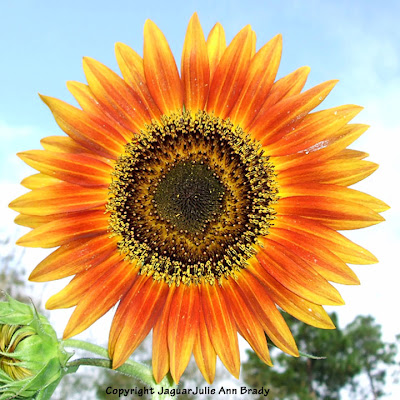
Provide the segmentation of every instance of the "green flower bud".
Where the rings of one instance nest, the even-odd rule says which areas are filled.
[[[0,302],[0,400],[13,399],[31,399],[40,400],[49,399],[56,386],[66,372],[66,364],[71,355],[64,350],[58,340],[55,332],[45,317],[38,314],[33,305],[27,305],[17,301],[6,295],[8,301]]]

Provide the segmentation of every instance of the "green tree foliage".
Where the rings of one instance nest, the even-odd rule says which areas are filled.
[[[25,282],[25,273],[22,266],[23,250],[18,249],[13,246],[14,240],[9,237],[0,237],[0,290],[6,292],[14,298],[20,301],[29,301],[29,297],[24,294]]]
[[[360,366],[361,372],[367,376],[369,384],[369,390],[366,388],[363,389],[358,377],[352,381],[352,392],[361,395],[366,395],[369,391],[371,399],[377,399],[385,395],[384,387],[387,374],[388,367],[396,363],[397,346],[393,343],[386,343],[381,340],[381,326],[375,323],[374,318],[370,316],[358,316],[353,322],[346,327],[346,333],[350,340],[354,351],[352,355],[353,362]]]
[[[275,366],[271,368],[264,365],[253,352],[248,351],[249,359],[243,366],[244,379],[248,385],[254,387],[269,386],[271,399],[302,400],[339,400],[341,389],[346,388],[352,392],[352,398],[377,399],[383,396],[387,367],[394,364],[397,351],[396,345],[383,342],[381,336],[381,328],[372,317],[359,316],[344,329],[328,330],[322,330],[307,325],[289,316],[284,315],[296,339],[300,350],[304,353],[327,357],[323,359],[318,359],[303,357],[297,358],[289,357],[272,347],[271,352]],[[338,328],[338,318],[334,312],[331,316],[334,323]],[[370,383],[370,388],[365,391],[365,373]]]

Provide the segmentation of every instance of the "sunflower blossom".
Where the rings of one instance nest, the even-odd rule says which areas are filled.
[[[165,36],[152,21],[145,22],[143,58],[125,44],[116,44],[116,55],[122,78],[98,61],[84,57],[83,66],[88,84],[68,81],[68,88],[79,104],[79,109],[53,97],[41,96],[66,136],[51,136],[40,141],[44,149],[19,153],[21,159],[40,172],[21,181],[31,191],[12,202],[10,206],[20,213],[15,222],[33,229],[17,242],[28,247],[58,248],[35,268],[29,279],[40,282],[75,276],[66,287],[47,301],[48,309],[76,307],[64,331],[64,339],[80,333],[118,303],[110,331],[109,352],[115,369],[125,362],[152,329],[154,377],[158,383],[169,371],[177,383],[193,355],[206,381],[213,382],[217,355],[233,376],[240,376],[238,332],[266,364],[271,365],[266,337],[286,353],[298,357],[298,349],[278,307],[310,325],[325,329],[335,328],[322,305],[340,305],[344,303],[337,289],[328,282],[352,285],[360,282],[347,264],[369,264],[377,262],[375,256],[336,231],[361,228],[384,221],[380,214],[388,205],[371,196],[347,187],[374,173],[378,165],[364,160],[368,154],[346,148],[369,127],[349,122],[362,108],[351,104],[312,113],[338,82],[333,79],[302,92],[310,68],[303,67],[276,81],[283,40],[279,34],[256,52],[256,36],[249,25],[242,29],[227,47],[223,27],[217,23],[205,39],[196,13],[188,24],[179,72]]]

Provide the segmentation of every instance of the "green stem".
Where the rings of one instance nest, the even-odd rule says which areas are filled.
[[[69,347],[88,351],[94,354],[107,358],[109,358],[108,351],[102,347],[94,344],[89,343],[84,341],[73,339],[68,339],[61,342],[64,347]]]
[[[153,389],[152,400],[164,400],[173,399],[173,396],[162,394],[158,392],[162,392],[162,388],[167,389],[171,389],[176,386],[169,374],[158,384],[154,379],[151,369],[145,365],[129,360],[127,360],[124,364],[115,370],[116,371],[137,379]],[[62,342],[64,347],[68,347],[75,348],[87,351],[105,358],[101,359],[95,358],[83,358],[71,361],[67,364],[67,368],[71,368],[71,372],[76,370],[79,366],[94,366],[103,368],[112,369],[112,362],[109,358],[108,351],[102,347],[83,341],[73,339],[69,339]]]

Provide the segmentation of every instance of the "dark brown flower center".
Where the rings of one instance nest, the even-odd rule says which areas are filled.
[[[201,112],[193,116],[187,111],[179,115],[163,117],[161,123],[154,122],[134,138],[116,164],[107,209],[110,213],[110,230],[120,238],[119,245],[120,251],[127,254],[132,262],[139,261],[142,273],[152,274],[155,280],[165,280],[168,284],[212,282],[234,274],[246,265],[246,261],[254,254],[253,246],[259,236],[266,235],[274,213],[272,206],[278,200],[273,167],[258,144],[244,133],[240,128],[234,128],[231,123]]]
[[[194,234],[204,232],[210,222],[215,222],[222,210],[224,194],[224,187],[211,167],[206,163],[186,162],[182,161],[173,166],[172,168],[158,184],[154,195],[155,205],[160,216],[171,224],[175,229],[180,230]]]

